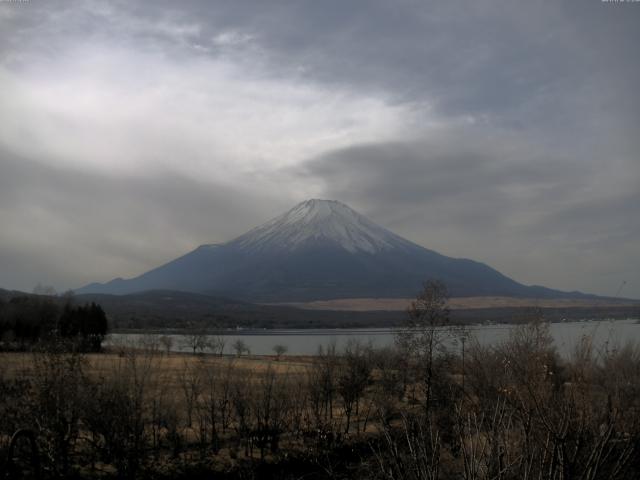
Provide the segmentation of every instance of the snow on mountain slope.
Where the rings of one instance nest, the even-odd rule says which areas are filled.
[[[247,252],[282,251],[282,250],[295,251],[310,245],[320,243],[338,246],[351,253],[360,252],[374,253],[397,248],[405,249],[413,244],[372,222],[346,205],[334,200],[311,199],[301,203],[282,215],[273,219],[230,242],[229,244]]]
[[[92,284],[80,289],[76,293],[103,293],[122,294],[152,290],[177,290],[220,295],[255,302],[286,302],[344,298],[413,297],[426,279],[439,279],[445,282],[453,296],[510,296],[544,298],[561,298],[581,295],[522,285],[487,265],[467,259],[451,258],[410,242],[374,223],[340,202],[314,199],[299,204],[284,214],[224,244],[202,246],[178,258],[131,279],[116,279],[105,284]]]

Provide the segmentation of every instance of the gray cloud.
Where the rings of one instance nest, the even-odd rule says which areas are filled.
[[[257,181],[234,187],[205,183],[168,173],[151,174],[143,178],[128,178],[49,167],[0,151],[0,224],[4,225],[0,252],[0,285],[30,290],[38,282],[54,285],[59,288],[74,288],[95,280],[108,280],[117,276],[132,276],[177,257],[204,243],[219,243],[227,241],[289,206],[289,202],[277,197]]]
[[[640,296],[637,205],[639,188],[640,64],[637,59],[640,11],[637,4],[577,1],[514,2],[495,0],[432,2],[412,1],[198,1],[115,2],[33,1],[0,4],[0,219],[7,227],[0,236],[0,285],[26,288],[40,281],[66,286],[141,272],[199,243],[226,240],[309,195],[341,199],[412,240],[448,254],[481,259],[524,282],[613,294],[622,279],[628,280],[628,295]]]
[[[292,174],[302,177],[320,177],[327,197],[344,199],[384,224],[420,244],[455,257],[468,257],[483,261],[526,283],[543,284],[563,289],[576,289],[613,294],[622,280],[637,285],[640,268],[640,247],[636,240],[640,234],[640,221],[634,213],[640,200],[637,188],[631,183],[623,190],[618,182],[602,178],[596,164],[576,164],[574,159],[548,156],[548,152],[538,152],[533,146],[504,138],[488,142],[472,137],[455,140],[445,134],[441,139],[423,142],[362,145],[328,153],[305,164]]]

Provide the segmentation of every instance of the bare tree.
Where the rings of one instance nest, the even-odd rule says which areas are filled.
[[[399,331],[396,337],[397,344],[414,357],[423,391],[423,403],[426,413],[430,409],[432,400],[436,353],[444,353],[445,349],[444,340],[449,337],[450,333],[447,328],[450,323],[448,304],[448,290],[443,282],[435,280],[430,280],[424,284],[423,290],[419,293],[408,309],[404,328]]]
[[[231,387],[231,404],[233,408],[234,424],[238,441],[238,449],[244,444],[245,456],[251,456],[253,449],[252,434],[254,426],[252,409],[253,405],[252,397],[254,393],[252,389],[253,374],[250,370],[242,369],[236,369]]]
[[[352,416],[355,412],[357,422],[360,401],[370,381],[372,365],[367,351],[357,342],[349,342],[345,350],[343,362],[339,371],[337,382],[337,390],[342,398],[343,407],[346,417],[346,422],[345,433],[349,433]]]
[[[237,356],[242,356],[246,351],[247,355],[250,351],[247,345],[242,339],[238,339],[233,343],[232,347],[234,351],[235,351]]]
[[[171,349],[173,345],[173,338],[167,335],[161,335],[158,340],[160,344],[165,351],[166,355],[170,355]]]
[[[305,420],[305,416],[308,415],[309,407],[309,394],[307,384],[306,372],[289,375],[289,385],[288,383],[290,406],[288,423],[290,427],[290,431],[298,438],[303,430],[303,425]]]
[[[232,357],[228,357],[221,367],[218,389],[218,404],[217,409],[220,415],[221,427],[224,435],[229,427],[232,407],[231,402],[232,385],[236,368]]]
[[[183,395],[184,403],[187,419],[186,424],[191,428],[193,421],[193,416],[202,387],[202,380],[201,375],[202,371],[197,364],[195,364],[187,359],[185,359],[182,368],[179,373],[179,385]]]
[[[273,347],[273,350],[276,355],[276,359],[279,361],[280,359],[288,350],[287,346],[279,344],[278,344]]]
[[[260,457],[264,458],[265,449],[269,444],[272,454],[278,450],[281,435],[284,431],[290,403],[286,388],[287,380],[286,375],[276,373],[270,366],[266,372],[261,375],[256,385],[256,389],[254,393],[251,411],[254,418],[254,428],[253,435],[260,450]]]
[[[204,332],[192,332],[183,336],[183,345],[186,347],[191,349],[194,355],[197,353],[203,354],[206,349],[210,347],[209,340],[207,336]]]
[[[71,466],[72,449],[79,436],[79,422],[82,415],[84,399],[87,397],[86,358],[77,352],[68,352],[69,346],[61,341],[56,341],[47,345],[43,351],[36,352],[34,356],[34,381],[32,418],[37,426],[43,450],[51,467],[63,475],[67,475]]]
[[[233,359],[224,362],[214,361],[204,361],[199,365],[202,382],[198,405],[199,416],[206,429],[204,433],[208,440],[215,454],[220,447],[220,433],[225,433],[228,425],[230,412],[230,398],[231,382],[234,372]]]
[[[155,354],[158,351],[160,344],[158,336],[154,334],[144,334],[139,338],[137,343],[139,348],[151,354]]]
[[[337,375],[339,363],[339,358],[336,353],[336,346],[334,342],[325,349],[320,346],[318,353],[313,362],[308,368],[306,374],[306,387],[309,406],[306,418],[306,430],[303,434],[305,438],[316,443],[311,447],[325,450],[332,448],[337,438],[339,417],[334,419],[334,404],[337,391]]]
[[[209,347],[213,353],[219,355],[217,356],[222,356],[224,353],[224,349],[226,345],[226,340],[224,336],[220,335],[210,336]]]
[[[99,453],[103,461],[113,464],[117,470],[119,478],[137,478],[139,470],[145,461],[145,452],[148,445],[149,421],[147,405],[148,389],[154,374],[154,356],[149,353],[142,355],[132,352],[113,363],[107,374],[92,381],[92,390],[86,405],[83,423],[94,439],[93,444]]]

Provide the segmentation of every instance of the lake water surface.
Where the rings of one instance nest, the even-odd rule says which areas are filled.
[[[274,345],[284,345],[287,349],[287,354],[296,355],[312,355],[317,353],[320,346],[327,346],[334,343],[340,352],[351,339],[377,347],[391,346],[394,342],[395,329],[325,329],[238,331],[225,332],[222,336],[225,343],[224,353],[234,353],[232,346],[239,338],[243,341],[254,355],[272,355]],[[578,342],[585,336],[592,336],[596,346],[603,348],[615,348],[630,342],[640,342],[640,323],[634,318],[624,320],[610,320],[554,323],[550,324],[550,331],[557,349],[563,355],[570,354]],[[467,335],[476,339],[482,345],[496,345],[508,339],[511,331],[517,326],[500,324],[502,325],[477,325],[465,327]],[[110,334],[106,345],[122,344],[135,345],[149,339],[149,335],[141,334]],[[188,352],[190,348],[185,341],[185,335],[172,334],[172,350]],[[450,348],[460,348],[457,332],[449,343]]]

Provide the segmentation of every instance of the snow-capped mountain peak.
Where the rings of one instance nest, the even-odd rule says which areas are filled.
[[[450,286],[452,295],[463,296],[538,296],[551,298],[572,295],[539,287],[524,286],[486,265],[472,260],[450,258],[410,242],[379,226],[340,202],[314,199],[299,204],[287,212],[231,241],[220,245],[204,245],[168,263],[128,280],[119,279],[103,284],[90,284],[78,293],[100,293],[121,294],[154,290],[177,290],[226,296],[256,302],[284,302],[342,298],[407,297],[415,295],[424,281],[435,277]]]
[[[310,199],[297,205],[282,215],[273,219],[230,242],[230,244],[246,251],[287,250],[296,250],[315,243],[329,244],[341,247],[350,252],[360,251],[370,253],[406,246],[409,242],[374,223],[344,204],[333,200]]]

